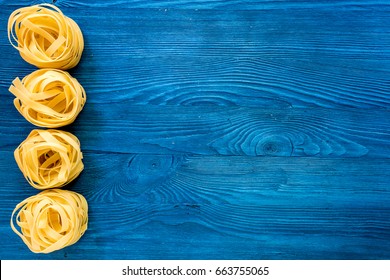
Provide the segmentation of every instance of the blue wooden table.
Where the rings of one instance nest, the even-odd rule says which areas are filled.
[[[85,108],[73,125],[63,128],[77,135],[81,142],[85,169],[78,179],[65,188],[84,194],[89,203],[89,229],[77,244],[47,255],[31,253],[9,226],[10,215],[16,204],[38,191],[28,185],[14,161],[13,151],[34,127],[23,119],[13,106],[13,96],[7,90],[15,76],[23,77],[36,69],[23,61],[7,41],[6,24],[9,14],[19,7],[42,1],[1,1],[0,18],[0,259],[390,259],[390,5],[388,1],[265,1],[213,0],[147,1],[59,0],[53,2],[80,25],[85,37],[85,50],[80,64],[70,72],[86,89],[88,99]]]

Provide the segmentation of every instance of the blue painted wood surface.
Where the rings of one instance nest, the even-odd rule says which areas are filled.
[[[84,195],[90,206],[89,229],[77,244],[48,255],[32,254],[9,227],[10,214],[17,203],[38,192],[27,184],[13,158],[13,151],[34,127],[23,119],[13,107],[8,87],[16,76],[22,77],[35,69],[25,63],[7,41],[6,22],[10,13],[18,7],[42,1],[0,1],[0,112],[0,259],[390,259],[390,251],[390,6],[387,1],[148,1],[56,0],[56,5],[78,22],[85,36],[85,50],[79,66],[71,71],[87,90],[87,105],[74,124],[65,128],[79,136],[84,154],[85,169],[78,179],[67,187]]]

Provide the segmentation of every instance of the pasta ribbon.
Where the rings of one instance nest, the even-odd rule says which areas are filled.
[[[86,101],[86,95],[84,89],[77,80],[65,71],[53,69],[41,69],[33,72],[22,79],[22,81],[18,78],[14,79],[9,90],[15,97],[14,102],[15,107],[26,120],[35,125],[42,127],[55,128],[71,124],[76,118],[83,108]]]
[[[78,25],[70,18],[65,16],[60,9],[53,5],[49,4],[40,4],[26,7],[15,10],[10,16],[8,22],[8,38],[10,42],[19,52],[22,58],[27,62],[40,68],[53,68],[66,70],[74,67],[79,63],[84,47],[84,41],[82,33]]]
[[[43,191],[36,195],[30,197],[17,204],[12,214],[10,223],[13,231],[19,236],[32,252],[37,253],[49,253],[58,250],[76,243],[87,230],[88,222],[88,205],[86,199],[78,193],[66,190],[53,189]],[[20,228],[20,231],[15,227],[14,220]]]
[[[28,136],[14,151],[14,156],[19,168],[30,185],[37,189],[45,189],[61,187],[72,181],[80,174],[84,167],[82,160],[83,157],[80,148],[80,143],[77,137],[68,132],[53,129],[49,130],[44,130],[34,129]]]

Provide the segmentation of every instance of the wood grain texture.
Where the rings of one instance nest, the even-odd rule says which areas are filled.
[[[379,7],[389,5],[388,1],[380,0],[375,1],[365,0],[352,1],[350,0],[339,0],[301,1],[297,0],[287,1],[259,0],[250,1],[242,0],[156,0],[152,1],[144,0],[115,0],[111,1],[101,0],[92,1],[82,0],[53,0],[44,2],[53,3],[60,7],[97,7],[104,8],[109,7],[132,8],[161,8],[184,9],[221,9],[244,10],[269,9],[285,9],[308,8],[336,8],[340,9],[344,8],[353,9],[369,9],[373,6],[377,6]],[[20,0],[7,3],[7,5],[15,6],[24,5],[29,5],[42,3],[42,1],[36,0]],[[3,0],[0,3],[6,1]]]
[[[101,153],[85,153],[85,162],[88,167],[74,184],[68,188],[84,194],[90,205],[90,220],[88,233],[75,245],[47,256],[33,255],[38,258],[85,258],[85,250],[91,258],[145,258],[150,259],[212,258],[299,259],[323,258],[332,259],[387,258],[390,247],[389,194],[390,164],[388,160],[291,158],[221,157],[124,154]],[[5,210],[11,211],[15,202],[34,192],[23,181],[22,175],[2,166],[0,175],[10,177],[0,191]],[[0,221],[2,232],[15,242],[3,242],[3,257],[8,258],[31,258],[32,256],[21,242],[17,242],[7,224],[7,217],[1,216]],[[1,157],[12,157],[11,152],[2,152]]]
[[[13,107],[8,87],[16,76],[22,77],[33,71],[8,43],[5,29],[8,16],[16,7],[39,3],[34,1],[0,1],[0,55],[0,221],[0,259],[390,259],[390,34],[390,5],[385,1],[219,1],[209,0],[146,1],[61,0],[53,1],[80,25],[85,37],[85,50],[79,66],[71,71],[87,91],[87,104],[74,124],[63,129],[74,133],[81,140],[85,169],[79,178],[65,188],[84,194],[90,206],[89,230],[77,244],[48,255],[33,255],[9,227],[9,217],[15,205],[25,198],[37,193],[24,179],[13,158],[13,151],[34,127],[25,121]]]
[[[212,10],[173,10],[143,9],[93,8],[83,9],[65,8],[63,12],[71,14],[81,27],[85,35],[86,45],[83,58],[78,68],[72,71],[88,92],[92,92],[94,96],[89,102],[104,103],[110,101],[129,101],[136,105],[176,105],[211,104],[224,106],[267,107],[279,108],[296,107],[317,107],[388,108],[390,100],[390,85],[389,80],[390,66],[390,37],[385,26],[390,26],[390,6],[365,10],[352,10],[320,8],[311,13],[304,9],[292,10],[279,9],[274,11],[262,10],[235,11],[223,10],[217,13]],[[7,87],[15,75],[23,76],[32,71],[3,37],[0,40],[4,56],[3,61],[5,65],[13,65],[2,70],[7,77],[0,85]],[[0,26],[6,26],[6,20],[12,8],[0,10]],[[1,91],[0,96],[6,95],[8,91]]]
[[[132,106],[130,102],[108,102],[104,104],[88,104],[76,122],[67,129],[79,137],[83,150],[125,153],[166,154],[229,155],[300,157],[349,157],[390,158],[390,122],[382,120],[390,119],[390,110],[376,110],[368,114],[363,111],[353,110],[315,109],[263,109],[234,107],[196,106],[187,107],[175,106]],[[0,105],[0,111],[4,112],[3,116],[13,117],[0,120],[0,135],[5,132],[2,144],[9,149],[15,149],[21,140],[25,138],[33,127],[24,120],[13,107],[11,97],[8,102]]]

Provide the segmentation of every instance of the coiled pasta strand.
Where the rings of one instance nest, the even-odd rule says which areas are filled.
[[[84,167],[82,160],[83,157],[80,148],[80,143],[77,137],[68,132],[57,130],[44,130],[34,129],[28,136],[14,151],[14,156],[19,168],[30,185],[37,189],[45,189],[61,187],[74,180],[80,174]]]
[[[88,204],[84,197],[78,193],[66,190],[54,189],[50,189],[30,197],[17,204],[12,214],[10,224],[13,231],[19,236],[32,252],[39,253],[49,253],[71,245],[77,242],[85,232],[88,226]],[[15,226],[14,220],[16,221],[16,225],[20,227],[20,232]]]
[[[86,96],[85,91],[78,81],[65,71],[53,69],[41,69],[33,72],[22,79],[15,78],[9,90],[15,97],[14,102],[15,107],[26,120],[35,125],[42,127],[55,128],[71,124],[76,118],[83,108],[86,101]]]
[[[84,47],[84,41],[82,33],[76,22],[63,14],[61,10],[55,6],[50,4],[40,4],[26,7],[15,10],[10,16],[8,22],[8,38],[10,42],[19,52],[22,58],[27,62],[39,68],[53,68],[65,70],[75,67],[80,61]]]

